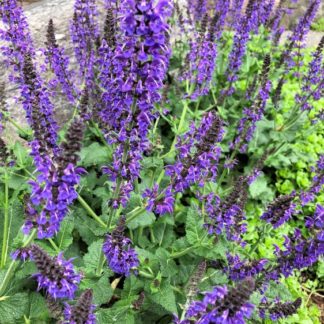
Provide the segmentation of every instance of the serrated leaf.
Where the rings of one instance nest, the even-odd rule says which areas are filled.
[[[159,259],[161,272],[163,277],[168,277],[170,278],[178,273],[177,265],[176,264],[174,260],[170,259],[170,253],[166,250],[163,248],[158,248],[156,251],[156,255],[158,259]]]
[[[47,305],[45,300],[43,296],[38,293],[32,293],[30,294],[29,299],[30,304],[29,309],[29,318],[32,319],[44,320],[47,319],[49,314]]]
[[[80,289],[84,289],[91,288],[93,291],[93,303],[98,306],[109,302],[113,294],[113,291],[110,284],[109,280],[109,276],[106,274],[99,279],[83,279],[80,286]]]
[[[15,200],[9,204],[9,220],[10,228],[8,240],[9,251],[11,251],[13,246],[14,240],[20,233],[21,226],[23,225],[24,219],[24,213],[22,204],[17,200]],[[3,229],[2,231],[4,221],[3,210],[4,209],[0,208],[0,229],[1,227],[0,236],[0,242],[2,241],[3,233]]]
[[[132,230],[133,230],[139,227],[145,227],[150,225],[153,224],[156,218],[154,214],[155,213],[145,211],[144,213],[137,217],[133,220],[127,224],[127,227]]]
[[[135,324],[135,319],[134,315],[133,315],[130,310],[128,305],[123,307],[116,307],[108,309],[102,309],[97,312],[97,324],[119,323],[126,324]]]
[[[3,324],[7,324],[16,323],[16,320],[20,319],[26,312],[28,304],[28,294],[26,293],[18,293],[12,296],[2,296],[0,299],[0,323]]]
[[[105,146],[98,143],[93,143],[89,146],[83,148],[80,153],[81,163],[80,162],[81,165],[86,167],[88,166],[102,164],[107,163],[110,154]]]
[[[130,296],[137,296],[139,292],[143,290],[144,285],[142,281],[136,276],[132,275],[128,277],[125,280],[123,288],[121,295],[122,298],[127,298]]]
[[[102,240],[100,240],[93,242],[88,248],[88,252],[85,254],[83,258],[85,266],[86,271],[93,272],[97,269],[99,263],[99,259],[101,254],[103,242]]]
[[[148,292],[146,296],[155,303],[161,306],[167,311],[172,314],[176,314],[177,313],[177,309],[175,296],[172,287],[168,281],[167,280],[163,280],[160,286],[160,290],[156,293],[152,294]]]
[[[249,187],[249,191],[252,198],[257,199],[259,199],[265,202],[272,200],[274,195],[273,191],[268,187],[268,182],[265,176],[264,175],[260,175]]]
[[[193,245],[200,244],[206,244],[208,239],[206,230],[204,228],[204,222],[197,209],[193,207],[189,209],[187,214],[186,223],[186,237],[189,243]]]
[[[102,228],[103,227],[98,226],[98,223],[92,219],[87,214],[82,208],[76,208],[73,212],[72,216],[76,219],[74,223],[75,227],[81,236],[84,241],[89,245],[98,239],[98,236],[102,236],[106,233],[106,229]]]
[[[61,225],[60,230],[55,239],[55,241],[57,245],[60,250],[65,250],[72,244],[73,240],[72,232],[74,227],[74,221],[72,217],[68,215],[63,221]]]

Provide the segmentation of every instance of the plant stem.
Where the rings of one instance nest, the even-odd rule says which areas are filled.
[[[7,170],[5,167],[4,182],[5,189],[4,206],[4,215],[3,236],[2,249],[1,258],[1,262],[0,267],[4,269],[7,259],[8,248],[9,238],[9,233],[10,229],[9,222],[9,192],[8,179],[9,181]]]
[[[59,247],[57,246],[53,240],[54,239],[49,238],[48,240],[56,252],[59,253],[60,251]]]
[[[196,249],[196,248],[195,244],[194,246],[191,246],[181,251],[171,254],[170,258],[168,259],[174,259],[179,258],[191,252]]]
[[[10,122],[10,123],[22,133],[27,136],[30,136],[31,134],[32,133],[28,132],[25,130],[19,125],[7,114],[4,115],[5,119],[6,120]]]
[[[188,109],[188,103],[186,99],[184,102],[184,105],[182,113],[177,130],[173,141],[169,151],[160,158],[164,158],[166,157],[172,152],[175,150],[175,146],[177,142],[177,139],[181,132],[183,127]]]
[[[106,228],[106,224],[100,218],[92,209],[83,198],[79,195],[78,194],[78,198],[77,198],[80,203],[91,217],[93,217],[102,227]]]
[[[14,274],[17,267],[20,261],[12,260],[4,277],[0,286],[0,296],[2,296],[11,280],[11,279]],[[29,236],[27,236],[23,242],[22,247],[27,247],[34,239],[37,233],[37,229],[33,229]]]
[[[143,271],[140,271],[138,272],[140,276],[145,277],[143,278],[154,279],[155,278],[154,275],[148,273]]]

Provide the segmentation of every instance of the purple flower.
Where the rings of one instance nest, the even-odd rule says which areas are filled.
[[[185,313],[185,319],[181,321],[177,321],[177,323],[184,324],[190,323],[193,321],[196,323],[206,324],[211,323],[227,324],[238,323],[245,323],[245,320],[251,317],[254,306],[248,302],[248,301],[254,290],[254,281],[249,278],[238,284],[235,288],[219,287],[215,287],[212,291],[205,293],[204,297],[202,301],[193,301]]]
[[[141,159],[149,144],[147,137],[149,127],[156,116],[153,112],[154,104],[159,101],[161,97],[160,93],[169,63],[170,51],[167,19],[171,13],[171,1],[160,1],[154,5],[148,1],[139,2],[123,0],[118,13],[119,18],[119,37],[116,37],[116,46],[109,46],[105,40],[99,50],[100,56],[98,62],[100,73],[101,86],[104,90],[103,97],[103,107],[99,112],[102,123],[109,130],[106,134],[107,141],[111,144],[116,142],[116,148],[111,166],[102,169],[114,183],[113,187],[117,188],[117,179],[123,179],[118,187],[119,194],[112,205],[118,207],[121,203],[124,207],[132,190],[134,181],[139,177]]]
[[[163,196],[159,199],[158,200],[159,193],[159,187],[156,183],[151,191],[151,189],[146,189],[143,194],[143,198],[147,198],[147,210],[149,211],[153,211],[157,214],[159,215],[163,215],[167,213],[172,214],[173,212],[175,199],[171,189],[169,186],[163,193],[161,196]]]
[[[296,102],[301,105],[301,110],[311,110],[312,106],[309,102],[308,98],[312,97],[314,101],[320,100],[324,88],[323,73],[324,75],[323,53],[322,55],[324,44],[324,36],[323,36],[315,52],[312,54],[313,58],[308,67],[308,73],[304,76],[303,80],[303,84],[301,89],[302,93],[296,95]]]
[[[25,262],[25,261],[30,259],[31,257],[31,252],[29,247],[25,247],[27,248],[20,248],[14,251],[11,255],[12,259],[16,260],[20,260]]]
[[[315,170],[315,175],[313,178],[311,186],[307,191],[305,191],[300,194],[300,198],[302,205],[305,205],[311,202],[315,199],[315,195],[321,190],[324,184],[324,154],[323,156],[322,154],[317,162],[317,166]]]
[[[275,302],[274,304],[270,304],[266,303],[265,304],[261,303],[261,306],[260,310],[263,314],[262,318],[264,319],[265,318],[267,313],[272,321],[277,321],[280,319],[286,318],[296,313],[301,305],[302,301],[302,299],[301,298],[297,298],[294,302],[286,302],[284,303],[280,301]]]
[[[297,194],[293,193],[289,195],[284,195],[280,196],[273,201],[268,207],[266,211],[262,214],[261,219],[267,222],[272,224],[274,228],[277,228],[289,220],[292,216],[292,215],[296,213],[296,204],[292,202],[295,198]]]
[[[95,50],[95,43],[99,37],[99,31],[96,20],[97,13],[95,1],[93,0],[76,0],[74,4],[74,14],[70,26],[70,32],[72,41],[74,46],[75,54],[80,67],[80,75],[86,77],[87,86],[91,88],[93,86],[92,81],[94,70],[93,70]]]
[[[224,26],[225,20],[229,7],[229,1],[223,1],[216,10],[214,15],[208,24],[207,16],[203,20],[202,25],[206,25],[206,26],[202,26],[200,31],[196,33],[196,40],[192,40],[190,43],[190,50],[185,61],[189,62],[189,69],[183,73],[180,80],[186,80],[190,82],[194,89],[190,94],[193,99],[199,97],[197,96],[206,95],[209,91],[215,68],[217,53],[217,42],[221,35]],[[209,28],[207,30],[207,23]]]
[[[138,268],[139,262],[136,251],[131,247],[131,240],[124,236],[125,224],[125,217],[121,217],[121,218],[117,227],[111,234],[107,235],[106,240],[103,245],[103,251],[106,257],[109,267],[115,272],[122,275],[129,276],[132,269]]]
[[[312,217],[306,217],[305,224],[305,226],[311,229],[318,229],[323,230],[324,228],[324,208],[322,205],[318,204],[316,205],[316,209]]]
[[[322,230],[313,237],[306,239],[302,236],[300,230],[296,229],[294,234],[289,236],[285,236],[285,242],[284,244],[285,250],[281,250],[279,247],[275,246],[275,253],[277,257],[276,264],[270,271],[267,275],[268,278],[273,279],[278,279],[282,274],[286,277],[290,276],[295,269],[298,270],[310,266],[317,261],[320,256],[324,254],[324,233]]]
[[[36,180],[29,182],[32,187],[32,193],[26,207],[26,221],[23,230],[25,234],[29,233],[32,228],[38,228],[38,238],[49,238],[54,236],[59,230],[60,224],[68,212],[68,208],[77,197],[77,193],[74,186],[80,182],[80,175],[85,171],[81,168],[75,167],[78,160],[78,153],[81,148],[81,144],[84,126],[80,120],[74,120],[70,126],[66,135],[66,140],[60,146],[59,154],[55,159],[55,165],[52,161],[46,154],[42,160],[37,154],[38,150],[36,149],[32,151],[39,175]],[[38,145],[34,141],[33,145]]]
[[[52,258],[38,246],[32,245],[30,249],[32,260],[34,261],[39,273],[34,275],[38,283],[38,289],[45,289],[49,295],[55,299],[60,298],[66,298],[73,299],[76,291],[81,280],[81,276],[74,271],[73,264],[69,261],[63,260],[63,256],[61,252],[57,257]]]
[[[49,67],[55,75],[55,78],[50,81],[50,83],[53,87],[57,87],[58,84],[60,84],[64,93],[70,102],[70,103],[75,104],[75,98],[78,94],[75,84],[74,75],[70,69],[69,71],[69,57],[64,53],[64,49],[59,47],[56,41],[53,21],[51,18],[48,23],[46,48],[44,52],[46,58],[45,62],[49,65]]]
[[[222,200],[218,197],[212,194],[208,196],[205,207],[210,221],[205,225],[209,233],[220,235],[225,229],[227,239],[233,241],[242,241],[241,237],[246,231],[245,214],[244,210],[247,199],[247,190],[249,177],[240,176],[236,181],[230,194]]]
[[[321,0],[312,0],[304,16],[300,18],[297,25],[288,39],[288,44],[286,47],[286,49],[281,56],[279,63],[279,65],[285,64],[287,68],[291,68],[298,65],[298,69],[301,66],[303,61],[301,55],[301,50],[304,46],[304,43],[306,36],[310,29],[311,24],[314,19],[320,5]]]
[[[226,96],[231,95],[234,91],[233,84],[238,78],[238,72],[242,64],[243,58],[245,54],[246,50],[247,42],[249,41],[250,35],[251,30],[255,28],[257,11],[255,8],[250,8],[252,9],[239,19],[238,23],[235,24],[236,29],[235,31],[232,49],[229,55],[228,66],[225,75],[227,75],[227,80],[229,84],[228,89],[222,91],[222,99]],[[257,4],[257,0],[252,3]]]
[[[271,88],[271,84],[268,80],[269,71],[270,69],[271,59],[269,55],[266,55],[265,59],[264,59],[262,71],[260,76],[261,84],[259,92],[254,102],[250,108],[245,108],[243,111],[243,118],[239,121],[238,130],[238,134],[234,141],[231,145],[233,149],[238,149],[242,153],[247,150],[247,144],[252,140],[256,127],[256,123],[262,119],[265,109],[267,102],[269,98]]]
[[[263,271],[265,266],[268,262],[266,259],[255,260],[249,261],[242,261],[238,255],[235,255],[227,254],[227,257],[228,265],[225,270],[229,273],[230,280],[239,281],[249,277],[253,277]]]
[[[74,306],[71,306],[68,304],[65,305],[64,314],[64,320],[61,324],[76,324],[80,323],[85,324],[96,324],[96,317],[93,313],[95,306],[92,304],[93,294],[91,289],[86,289],[81,295]]]

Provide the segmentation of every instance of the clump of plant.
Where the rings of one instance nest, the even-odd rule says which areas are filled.
[[[9,123],[17,128],[20,141],[12,145],[0,137],[2,222],[0,272],[0,322],[35,321],[71,323],[254,323],[269,319],[276,321],[297,313],[304,302],[301,298],[292,296],[284,285],[284,278],[294,278],[296,272],[312,266],[323,254],[323,207],[319,202],[314,209],[311,204],[322,191],[324,182],[324,155],[320,156],[314,167],[311,181],[306,187],[279,196],[274,189],[276,168],[298,138],[298,132],[303,124],[310,122],[309,131],[315,130],[324,114],[313,112],[313,104],[321,99],[323,92],[323,38],[314,53],[310,62],[303,67],[303,49],[305,37],[320,5],[320,0],[312,0],[283,48],[278,46],[282,19],[288,11],[289,1],[282,1],[275,9],[273,1],[250,1],[243,11],[243,1],[191,1],[186,8],[169,0],[105,2],[104,27],[100,29],[102,13],[94,0],[76,0],[69,28],[75,54],[72,60],[55,38],[55,21],[49,20],[44,47],[39,52],[35,49],[22,8],[16,0],[3,0],[0,4],[0,14],[3,24],[0,35],[5,44],[1,47],[2,59],[11,72],[10,79],[20,91],[16,102],[24,108],[29,128],[24,130],[11,116],[1,88],[1,133]],[[55,120],[58,98],[64,96],[71,108],[70,121],[62,126]],[[299,80],[293,103],[287,107],[282,99],[283,86],[291,80]],[[302,229],[290,227],[288,231],[281,230],[297,218],[303,223]]]

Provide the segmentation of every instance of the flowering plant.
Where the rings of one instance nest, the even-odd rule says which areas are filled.
[[[190,0],[186,6],[171,0],[137,0],[105,1],[104,9],[94,0],[76,0],[69,28],[75,55],[71,58],[55,36],[55,21],[49,19],[44,46],[39,52],[34,46],[23,11],[17,0],[2,0],[0,4],[1,30],[1,58],[10,72],[10,80],[18,89],[17,103],[25,112],[28,128],[23,128],[13,119],[4,95],[4,87],[0,88],[0,156],[2,224],[0,269],[0,322],[35,321],[69,323],[255,323],[269,320],[276,321],[297,314],[307,303],[287,290],[287,279],[298,278],[299,271],[314,266],[324,253],[324,207],[319,199],[324,183],[324,154],[308,161],[313,165],[310,185],[280,195],[274,190],[273,181],[276,172],[299,158],[290,150],[298,141],[300,128],[306,123],[311,134],[321,128],[324,81],[323,38],[306,65],[303,59],[305,38],[320,5],[320,0],[310,0],[308,8],[282,47],[278,42],[283,31],[282,18],[289,13],[290,2],[283,0],[276,7],[273,0],[262,1],[250,0],[244,9],[242,0]],[[63,125],[54,117],[62,97],[71,109],[69,120]],[[299,85],[289,106],[285,100],[286,86],[294,82]],[[16,128],[19,141],[11,145],[5,135],[10,125]],[[298,220],[299,227],[291,226]]]

